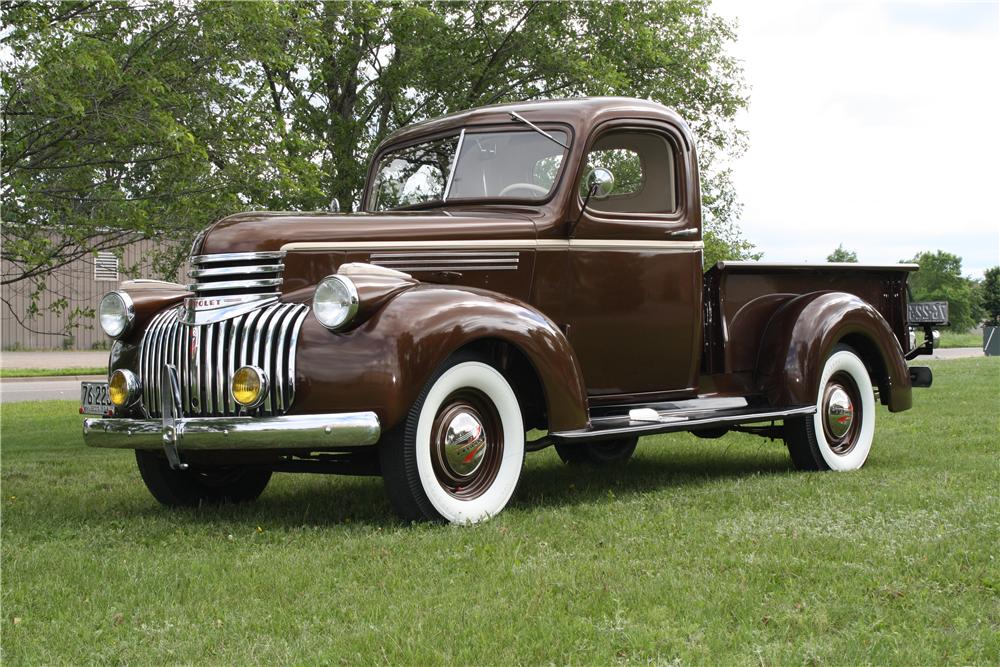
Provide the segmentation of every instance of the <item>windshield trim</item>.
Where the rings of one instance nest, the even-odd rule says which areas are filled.
[[[451,190],[455,173],[462,151],[466,132],[466,128],[463,127],[460,133],[454,156],[447,180],[445,188],[440,201],[446,203]]]

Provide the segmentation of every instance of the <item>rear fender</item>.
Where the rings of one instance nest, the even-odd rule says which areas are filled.
[[[881,401],[893,412],[909,409],[912,403],[911,382],[901,346],[888,324],[878,311],[867,302],[853,295],[840,292],[814,292],[791,299],[774,314],[768,323],[759,349],[755,373],[755,384],[774,406],[805,405],[815,403],[824,362],[834,346],[839,343],[850,345],[861,356],[880,391]]]
[[[435,370],[456,351],[482,340],[501,341],[519,350],[534,368],[545,398],[549,430],[572,430],[586,427],[588,422],[586,391],[579,365],[565,336],[552,321],[525,303],[497,293],[456,286],[418,284],[394,296],[358,327],[342,333],[329,332],[310,315],[301,329],[297,354],[295,413],[372,410],[378,414],[384,432],[392,428],[404,417]]]

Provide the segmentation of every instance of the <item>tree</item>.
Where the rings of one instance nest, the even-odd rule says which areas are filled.
[[[827,262],[846,263],[857,263],[858,260],[856,252],[845,249],[841,243],[831,254],[827,256]]]
[[[699,139],[709,260],[752,256],[752,248],[734,224],[738,208],[728,171],[712,168],[722,156],[739,154],[745,142],[733,119],[746,102],[741,69],[724,49],[734,36],[732,26],[709,12],[709,0],[632,3],[439,2],[160,3],[97,1],[54,4],[6,2],[0,44],[13,56],[3,70],[3,183],[5,284],[41,280],[52,268],[102,249],[114,249],[143,236],[185,240],[222,214],[250,208],[322,209],[335,197],[346,211],[356,207],[370,154],[387,134],[402,125],[473,106],[534,98],[621,94],[653,99],[674,107],[688,120]]]
[[[991,326],[1000,326],[1000,266],[995,266],[985,271],[983,280],[980,287],[981,295],[981,303],[985,316],[984,323]]]
[[[961,270],[962,258],[941,250],[934,252],[925,252],[908,261],[919,264],[920,269],[911,275],[909,283],[915,301],[947,301],[949,305],[950,329],[954,331],[966,332],[981,321],[982,312],[974,282],[970,279],[963,276]]]

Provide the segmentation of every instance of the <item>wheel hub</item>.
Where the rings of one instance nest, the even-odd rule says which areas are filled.
[[[450,419],[447,425],[443,445],[445,462],[450,471],[459,477],[466,477],[476,472],[484,460],[489,444],[483,424],[476,414],[470,410],[459,409]]]
[[[461,389],[446,398],[431,427],[431,442],[432,464],[437,479],[445,491],[454,497],[468,500],[481,496],[490,486],[496,477],[503,457],[504,443],[500,417],[494,405],[483,393],[473,389]]]
[[[840,372],[831,377],[824,390],[821,407],[821,411],[824,435],[831,449],[835,454],[843,456],[852,451],[860,436],[862,419],[861,410],[861,398],[857,385],[849,374]]]
[[[843,437],[851,428],[854,418],[854,407],[849,395],[843,387],[838,385],[831,388],[828,395],[826,413],[828,427],[832,435],[837,438]]]

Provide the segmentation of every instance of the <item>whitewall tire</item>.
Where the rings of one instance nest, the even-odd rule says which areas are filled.
[[[406,520],[440,520],[463,524],[483,521],[503,511],[516,489],[524,462],[525,442],[523,421],[516,394],[507,380],[498,370],[467,355],[456,355],[440,369],[424,388],[400,429],[379,445],[383,477],[390,500],[397,513]]]
[[[785,440],[796,467],[803,470],[824,470],[847,471],[861,468],[869,456],[875,433],[875,403],[873,386],[866,366],[852,349],[843,345],[837,345],[826,359],[819,383],[815,415],[785,422]]]

